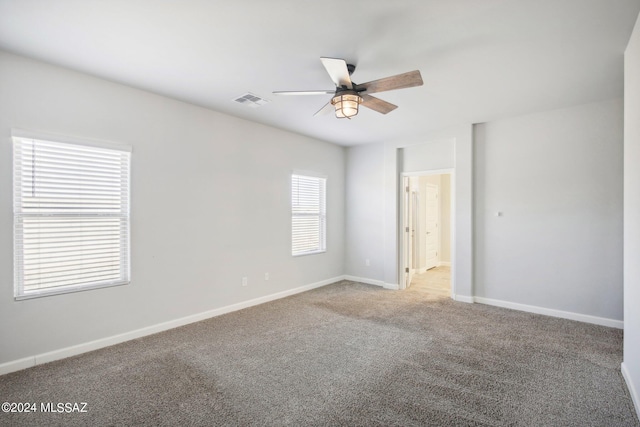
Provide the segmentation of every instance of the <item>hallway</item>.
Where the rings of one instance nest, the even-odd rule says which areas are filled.
[[[434,296],[448,298],[451,296],[451,268],[448,266],[439,266],[420,274],[415,274],[412,278],[410,289],[415,290],[419,290]]]

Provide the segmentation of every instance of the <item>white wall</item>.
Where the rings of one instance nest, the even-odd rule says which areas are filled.
[[[402,154],[401,161],[401,172],[419,172],[446,169],[454,168],[455,164],[455,141],[451,139],[442,139],[406,146],[399,149]]]
[[[475,296],[622,321],[622,220],[623,106],[621,100],[613,100],[475,125],[474,133],[475,233]]]
[[[442,174],[441,179],[440,204],[441,204],[441,258],[441,262],[446,263],[451,263],[451,174]]]
[[[345,148],[268,127],[28,59],[0,52],[0,344],[0,363],[99,339],[343,275],[344,271],[344,192]],[[16,302],[13,298],[12,257],[11,128],[16,128],[113,141],[132,145],[132,281],[130,285]],[[328,176],[328,251],[324,254],[293,258],[290,253],[290,172],[294,169],[317,171]],[[249,286],[241,287],[241,276],[249,276]],[[270,273],[270,281],[263,281],[265,271]]]
[[[624,361],[622,365],[622,370],[632,395],[638,416],[640,417],[640,234],[640,74],[640,15],[625,53],[624,127]]]

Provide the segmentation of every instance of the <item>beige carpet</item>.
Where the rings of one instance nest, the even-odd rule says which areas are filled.
[[[608,328],[487,306],[460,303],[430,294],[418,286],[405,291],[388,291],[381,288],[345,281],[309,292],[101,350],[0,377],[0,400],[13,402],[87,402],[87,413],[54,414],[48,413],[0,414],[0,425],[120,426],[161,425],[202,426],[214,425],[301,426],[639,426],[619,370],[622,350],[622,331]]]

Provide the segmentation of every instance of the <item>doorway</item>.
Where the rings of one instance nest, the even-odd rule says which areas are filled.
[[[434,295],[454,297],[453,284],[451,278],[453,222],[452,194],[453,182],[453,170],[431,171],[419,173],[404,174],[402,179],[404,194],[402,205],[402,234],[401,255],[403,268],[401,282],[405,290],[414,286]]]

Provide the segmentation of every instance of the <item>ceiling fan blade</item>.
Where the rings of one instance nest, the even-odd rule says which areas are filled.
[[[397,108],[397,105],[392,104],[388,102],[364,93],[359,93],[363,100],[361,104],[362,105],[380,113],[386,114],[392,111]]]
[[[352,90],[352,84],[346,62],[342,59],[331,58],[321,57],[320,59],[322,62],[329,75],[338,88],[344,86]]]
[[[380,79],[357,85],[357,90],[365,89],[367,93],[377,93],[385,91],[418,86],[423,85],[423,81],[419,70],[413,71],[393,76]]]
[[[308,91],[276,91],[272,92],[273,94],[278,95],[317,95],[334,94],[336,90],[312,90]]]
[[[333,106],[330,101],[326,104],[319,110],[314,114],[314,117],[327,114],[330,112],[335,111]]]

